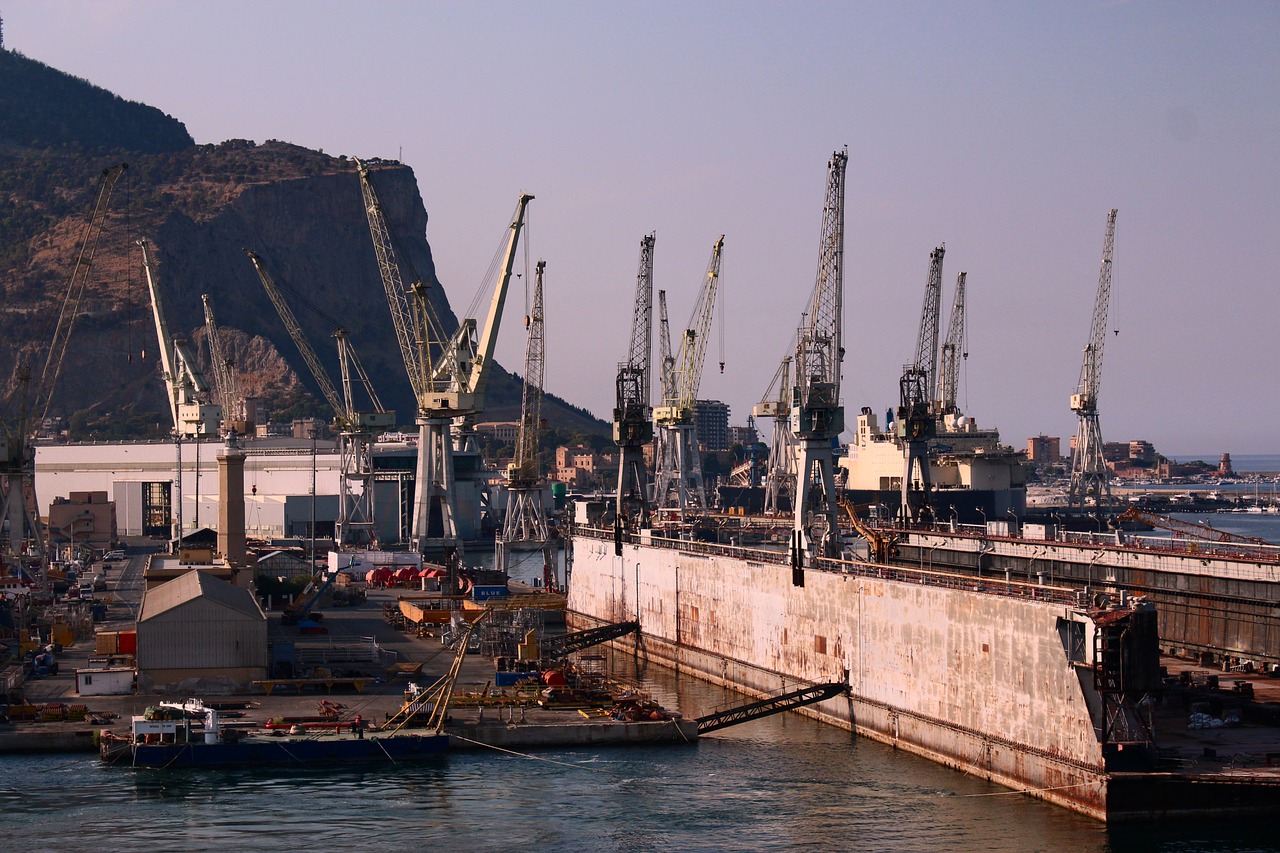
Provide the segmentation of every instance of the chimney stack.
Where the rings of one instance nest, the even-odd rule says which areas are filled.
[[[218,550],[233,570],[244,567],[246,560],[244,480],[245,455],[238,442],[234,430],[228,433],[224,452],[217,457],[219,473],[219,507]]]

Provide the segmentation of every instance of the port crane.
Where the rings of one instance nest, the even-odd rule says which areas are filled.
[[[1083,509],[1089,502],[1096,507],[1109,507],[1112,502],[1109,473],[1104,459],[1098,409],[1098,399],[1110,297],[1117,209],[1112,209],[1108,215],[1089,342],[1085,348],[1077,389],[1071,398],[1071,409],[1079,416],[1072,456],[1071,475],[1067,491],[1068,509]]]
[[[943,258],[945,254],[945,243],[935,249],[931,254],[914,362],[905,366],[900,380],[900,401],[896,422],[897,434],[904,447],[905,468],[901,483],[901,511],[905,520],[913,522],[929,521],[932,517],[930,469],[928,455],[928,443],[936,434],[936,415],[931,405],[937,368]]]
[[[766,515],[777,515],[781,510],[780,498],[785,495],[794,500],[796,473],[796,449],[794,435],[790,428],[791,403],[790,399],[791,385],[790,375],[793,355],[789,353],[783,357],[762,400],[753,407],[753,417],[760,419],[773,419],[773,429],[765,477],[765,490],[764,511]]]
[[[33,370],[39,351],[35,349],[17,354],[14,378],[3,401],[4,428],[0,435],[0,524],[7,522],[8,534],[6,556],[16,563],[28,549],[36,557],[43,558],[46,548],[36,499],[34,455],[30,440],[48,416],[72,331],[81,311],[81,304],[114,188],[127,169],[127,164],[118,164],[102,171],[94,202],[83,230],[78,251],[52,332],[39,338],[50,341],[43,365],[38,374]]]
[[[207,337],[214,378],[214,388],[218,404],[222,407],[223,424],[224,432],[236,431],[242,433],[247,432],[251,421],[246,400],[240,388],[238,374],[233,370],[234,364],[227,355],[220,329],[217,325],[211,298],[208,294],[202,294]]]
[[[839,398],[843,355],[843,272],[845,177],[848,158],[847,150],[836,152],[829,159],[815,283],[805,317],[797,332],[790,418],[795,443],[796,478],[791,556],[794,584],[803,586],[803,568],[819,557],[832,557],[839,553],[838,499],[834,479],[834,457],[832,443],[844,429],[844,411]]]
[[[222,417],[222,407],[210,402],[210,388],[188,339],[179,335],[171,335],[156,273],[156,267],[146,240],[139,240],[150,297],[160,356],[162,376],[167,388],[174,434],[180,438],[200,438],[218,435]]]
[[[349,338],[349,332],[325,314],[324,318],[336,327],[333,335],[337,344],[343,391],[340,396],[329,375],[302,330],[278,285],[257,253],[248,249],[247,254],[272,304],[334,413],[339,440],[340,482],[339,516],[335,524],[335,539],[339,546],[371,545],[377,540],[373,487],[374,474],[372,453],[375,431],[395,426],[395,412],[385,410]],[[373,410],[358,410],[354,402],[351,375],[353,367],[370,401]]]
[[[967,273],[960,272],[957,278],[947,336],[941,348],[941,361],[937,381],[936,413],[942,419],[957,416],[960,412],[958,407],[959,371],[961,360],[968,357],[965,334],[966,312],[966,285]]]
[[[483,332],[478,335],[476,319],[466,317],[449,336],[428,299],[429,284],[416,277],[406,287],[386,220],[367,165],[357,160],[363,200],[381,276],[405,367],[416,400],[419,431],[414,507],[411,537],[419,553],[441,552],[454,563],[461,560],[462,546],[458,531],[451,421],[483,411],[483,398],[525,211],[533,196],[522,193],[508,229],[507,244]]]
[[[654,437],[653,415],[650,392],[652,345],[653,264],[656,234],[650,233],[641,239],[632,324],[626,361],[618,365],[616,381],[616,405],[614,411],[614,440],[620,450],[614,526],[616,555],[621,555],[624,535],[631,530],[648,528],[651,522],[647,472],[642,450]],[[663,295],[664,321],[665,317],[665,293]]]
[[[535,267],[535,279],[531,312],[528,316],[521,417],[514,457],[507,470],[507,506],[502,530],[495,542],[495,568],[509,577],[510,552],[514,550],[540,550],[544,556],[543,586],[555,586],[551,560],[550,541],[544,503],[539,458],[539,441],[541,433],[541,407],[545,369],[545,345],[543,292],[545,261],[539,260]]]
[[[682,523],[689,511],[708,509],[695,430],[694,415],[720,277],[724,236],[720,235],[715,244],[689,324],[681,338],[678,353],[673,364],[668,393],[664,393],[663,405],[654,409],[655,429],[663,434],[657,468],[655,498],[658,509],[674,509]]]

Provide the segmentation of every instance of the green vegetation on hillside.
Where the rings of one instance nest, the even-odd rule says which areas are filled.
[[[116,150],[156,153],[181,150],[195,144],[183,124],[154,107],[126,100],[86,81],[59,71],[14,51],[0,50],[0,141],[30,149],[61,149],[72,147],[101,153]]]

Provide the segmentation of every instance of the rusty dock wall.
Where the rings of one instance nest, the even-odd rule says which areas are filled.
[[[616,557],[611,532],[579,531],[572,538],[569,610],[580,622],[640,620],[644,653],[657,662],[756,695],[801,683],[849,679],[851,694],[804,710],[825,721],[1101,819],[1106,817],[1106,773],[1083,682],[1067,659],[1061,623],[1084,621],[1071,590],[998,583],[981,590],[971,577],[831,561],[824,569],[805,569],[803,586],[796,586],[784,554],[748,549],[660,541],[626,544]]]

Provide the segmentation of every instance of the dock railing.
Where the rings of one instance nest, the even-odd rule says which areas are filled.
[[[1083,603],[1079,591],[1075,588],[992,578],[928,569],[833,558],[818,558],[815,565],[805,567],[805,571],[816,571],[890,581],[934,586],[983,594],[1072,605]],[[631,544],[639,544],[681,551],[685,553],[739,559],[750,562],[774,565],[791,571],[789,554],[784,550],[718,544],[663,536],[654,531],[643,540],[633,535],[624,540]],[[574,524],[568,529],[571,536],[613,543],[614,530]]]

